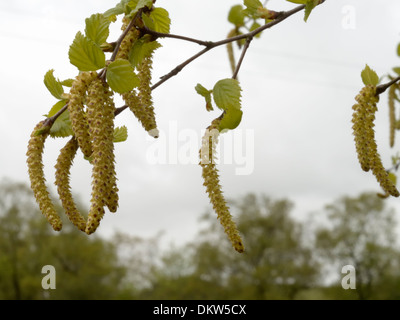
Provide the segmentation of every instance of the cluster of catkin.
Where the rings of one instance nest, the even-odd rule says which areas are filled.
[[[199,152],[200,156],[200,165],[202,168],[202,176],[204,180],[203,184],[206,188],[207,193],[220,222],[231,243],[235,250],[241,253],[244,251],[244,247],[243,242],[240,236],[235,223],[232,219],[228,206],[221,190],[221,186],[220,184],[218,170],[216,166],[216,146],[218,142],[219,134],[219,125],[221,121],[221,117],[212,121],[211,125],[207,128],[202,140],[202,145]]]
[[[375,139],[374,124],[375,118],[375,114],[377,110],[377,104],[379,100],[379,95],[376,94],[376,86],[368,85],[362,89],[355,99],[356,99],[357,103],[353,105],[353,116],[352,118],[354,139],[359,162],[364,171],[372,171],[380,185],[387,195],[391,195],[395,197],[400,196],[399,192],[390,178],[388,173],[383,166],[380,156],[377,149],[377,145]]]
[[[116,212],[118,207],[118,191],[115,167],[114,144],[114,120],[116,110],[113,99],[114,93],[104,79],[96,71],[91,72],[81,72],[75,79],[69,92],[67,104],[73,133],[72,137],[60,151],[55,168],[55,183],[60,200],[68,218],[78,229],[89,234],[95,232],[107,208],[111,212]],[[62,222],[56,210],[46,186],[46,181],[44,176],[42,156],[46,139],[49,135],[52,124],[44,120],[39,123],[32,132],[28,145],[27,156],[28,171],[33,192],[40,209],[55,231],[59,231],[62,227]],[[138,88],[126,93],[121,94],[126,104],[149,134],[155,137],[158,136],[151,94],[151,77],[152,55],[147,55],[137,67],[137,73],[140,83]],[[70,172],[73,161],[79,149],[92,166],[92,189],[89,213],[86,217],[81,214],[75,203],[71,192],[70,181]],[[128,59],[130,50],[139,36],[139,32],[133,27],[126,35],[120,46],[116,59]],[[125,30],[130,21],[124,18],[123,30]]]

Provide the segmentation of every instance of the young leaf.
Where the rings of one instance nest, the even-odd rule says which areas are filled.
[[[107,67],[107,73],[106,75],[107,81],[112,90],[121,94],[131,91],[133,88],[138,86],[140,81],[136,74],[134,72],[132,65],[127,60],[123,59],[118,59],[113,62]]]
[[[245,16],[243,12],[243,8],[242,5],[235,5],[231,7],[231,8],[228,15],[228,21],[235,25],[237,27],[243,26],[244,24],[244,20]]]
[[[133,67],[136,67],[145,57],[150,56],[153,52],[153,51],[162,46],[156,41],[151,41],[151,37],[148,35],[146,35],[136,41],[135,42],[132,48],[129,53],[129,57],[128,58]]]
[[[400,43],[397,48],[397,54],[400,58]]]
[[[86,36],[99,46],[104,43],[107,39],[109,35],[109,29],[110,21],[102,14],[97,13],[99,14],[93,14],[89,19],[88,17],[85,21],[86,25],[85,32]]]
[[[252,15],[256,13],[257,13],[258,8],[263,7],[262,2],[261,4],[260,0],[244,0],[244,4],[246,7],[246,12],[247,12]]]
[[[306,4],[308,0],[286,0],[286,1],[298,4]]]
[[[114,130],[114,135],[113,142],[115,143],[122,142],[126,141],[128,137],[127,128],[126,126],[121,126],[123,127],[116,127]]]
[[[196,92],[200,95],[204,97],[206,101],[206,110],[208,111],[212,111],[213,109],[212,103],[211,100],[211,95],[212,91],[211,90],[207,90],[205,87],[200,84],[197,84],[195,88]]]
[[[72,87],[74,80],[75,79],[68,79],[64,80],[61,82],[62,86],[71,87]]]
[[[129,0],[122,0],[121,2],[116,5],[116,7],[110,9],[103,13],[103,15],[104,17],[109,19],[110,20],[114,17],[121,14],[126,13],[127,13],[128,4]]]
[[[240,124],[242,117],[243,112],[241,110],[233,108],[234,109],[229,109],[224,115],[219,125],[219,131],[228,130],[226,129],[232,130],[234,129]]]
[[[78,32],[69,50],[69,58],[71,63],[75,66],[81,71],[94,71],[104,67],[105,65],[105,55],[98,45],[97,45],[91,40],[86,37],[80,32]]]
[[[153,0],[133,0],[128,3],[128,4],[133,10],[131,11],[129,15],[132,16],[136,14],[139,10],[145,7],[147,7],[150,9],[151,9],[153,4]]]
[[[400,75],[400,67],[395,67],[394,66],[393,71],[399,75]]]
[[[361,75],[363,83],[367,86],[367,85],[371,85],[376,86],[379,82],[379,77],[375,71],[371,69],[367,64],[365,68],[361,73]]]
[[[57,137],[65,137],[73,135],[73,131],[71,125],[71,123],[68,110],[66,110],[58,117],[52,126],[50,130],[50,136],[54,138]],[[59,101],[52,107],[47,116],[48,117],[50,117],[57,113],[61,109],[65,106],[66,102],[67,101]]]
[[[238,81],[234,79],[229,78],[218,81],[215,85],[213,89],[213,94],[214,100],[219,109],[228,110],[232,108],[239,109],[241,108],[241,89]]]
[[[153,21],[154,28],[153,30],[157,32],[164,33],[169,33],[170,31],[170,26],[171,20],[170,20],[168,11],[166,9],[157,7],[159,8],[155,8],[150,14],[150,17]]]
[[[44,83],[47,88],[52,95],[57,99],[62,100],[62,95],[64,92],[64,90],[61,82],[53,76],[54,70],[52,69],[45,74],[44,79]]]
[[[304,20],[306,23],[312,11],[320,2],[320,0],[309,0],[306,2],[305,11]]]

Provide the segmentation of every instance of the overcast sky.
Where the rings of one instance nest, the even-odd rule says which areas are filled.
[[[360,72],[367,63],[382,76],[400,63],[395,51],[400,39],[400,2],[396,0],[328,0],[311,14],[308,23],[304,23],[302,13],[297,14],[264,33],[252,42],[239,75],[243,93],[242,101],[243,119],[237,130],[220,137],[225,151],[221,155],[221,182],[227,198],[238,198],[249,192],[269,195],[275,198],[287,197],[295,202],[294,216],[303,219],[310,211],[318,211],[326,204],[343,195],[355,196],[366,190],[381,191],[372,174],[361,171],[356,157],[351,128],[351,117],[354,98],[362,86]],[[120,208],[116,214],[107,213],[97,232],[102,235],[110,235],[117,230],[146,237],[165,229],[167,240],[179,241],[191,239],[197,229],[199,216],[210,207],[202,182],[201,171],[191,150],[198,150],[202,132],[219,113],[206,113],[202,98],[193,90],[198,82],[211,89],[217,80],[231,77],[225,48],[219,47],[192,63],[178,75],[154,91],[154,104],[161,136],[157,141],[148,137],[131,113],[126,111],[116,119],[117,125],[127,125],[129,137],[127,142],[116,145],[117,168],[120,193]],[[1,75],[0,80],[1,107],[0,128],[0,177],[28,183],[25,152],[30,133],[35,125],[56,101],[47,91],[43,83],[44,74],[50,69],[55,69],[55,77],[62,79],[75,77],[78,70],[68,62],[68,49],[77,31],[83,31],[85,18],[113,7],[118,1],[108,0],[85,1],[15,0],[0,2]],[[222,40],[232,28],[226,19],[229,8],[241,0],[158,0],[157,5],[168,10],[172,19],[171,32],[204,40]],[[153,76],[155,80],[201,49],[198,45],[171,39],[160,39],[163,47],[156,52]],[[390,166],[390,156],[396,152],[388,147],[388,112],[386,95],[382,95],[376,125],[378,147],[385,165]],[[88,207],[90,198],[90,166],[79,157],[75,161],[72,173],[73,189]],[[47,142],[44,156],[46,177],[53,190],[55,160],[66,139],[51,140]],[[274,10],[285,10],[297,6],[281,0],[270,0],[267,7]],[[400,199],[390,199],[389,204],[400,209]],[[109,39],[115,40],[118,36],[117,24]]]

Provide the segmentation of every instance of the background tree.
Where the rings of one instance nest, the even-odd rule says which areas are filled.
[[[364,193],[356,197],[345,196],[332,204],[325,206],[329,224],[325,227],[319,227],[316,231],[316,246],[325,266],[334,266],[335,274],[340,275],[342,267],[346,265],[354,265],[356,272],[356,294],[359,299],[370,299],[378,296],[376,288],[389,278],[394,279],[399,277],[398,269],[400,254],[397,245],[395,213],[393,209],[387,207],[386,203],[374,193]]]
[[[56,233],[50,229],[36,207],[32,193],[26,185],[3,180],[0,185],[0,299],[108,299],[117,298],[122,287],[125,270],[118,260],[116,246],[110,242],[98,237],[86,237],[71,227],[66,227],[64,233]],[[56,284],[59,290],[42,290],[41,281],[44,275],[41,271],[44,265],[53,265],[56,270]]]
[[[315,285],[319,272],[319,265],[313,257],[311,248],[305,245],[303,237],[303,229],[300,223],[294,221],[290,214],[292,203],[287,199],[273,200],[265,196],[259,198],[253,194],[249,194],[233,204],[234,209],[237,210],[237,224],[248,247],[247,251],[241,255],[230,250],[230,244],[224,236],[221,226],[217,223],[212,215],[208,214],[203,217],[206,226],[194,241],[184,247],[173,250],[164,256],[163,263],[156,273],[157,275],[148,291],[149,296],[156,299],[170,297],[181,299],[281,299],[294,299],[299,292]]]

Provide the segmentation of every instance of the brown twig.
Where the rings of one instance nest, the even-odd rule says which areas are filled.
[[[385,84],[382,84],[376,87],[376,97],[384,92],[391,86],[397,82],[400,81],[400,76]]]

